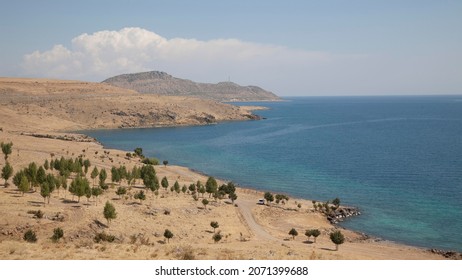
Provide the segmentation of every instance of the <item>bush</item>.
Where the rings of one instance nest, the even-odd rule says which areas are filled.
[[[212,238],[213,238],[214,242],[217,243],[222,239],[222,236],[220,232],[216,233],[215,233]]]
[[[99,243],[103,241],[105,242],[109,242],[111,243],[115,241],[115,236],[113,235],[109,235],[103,232],[101,233],[99,233],[95,236],[94,241],[97,243]]]
[[[33,230],[29,230],[25,232],[23,239],[28,242],[33,243],[34,243],[38,240],[37,239],[35,232]]]
[[[155,158],[144,158],[142,161],[142,163],[152,165],[159,165],[159,160]]]
[[[55,228],[53,231],[54,234],[53,235],[51,238],[54,242],[56,242],[64,236],[63,230],[62,229],[58,227],[59,228]]]

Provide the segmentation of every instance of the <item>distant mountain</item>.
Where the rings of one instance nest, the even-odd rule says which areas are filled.
[[[155,71],[138,73],[118,75],[107,79],[102,82],[118,87],[135,90],[140,93],[151,93],[164,95],[187,96],[191,96],[221,101],[270,101],[281,100],[278,96],[257,86],[241,86],[232,82],[221,82],[216,84],[206,83],[198,83],[190,80],[177,78],[170,75],[164,72]]]

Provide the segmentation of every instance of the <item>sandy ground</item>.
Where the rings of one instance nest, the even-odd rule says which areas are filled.
[[[315,212],[310,201],[291,198],[285,205],[257,205],[257,201],[264,196],[261,192],[246,188],[238,188],[236,206],[226,199],[211,202],[206,208],[186,193],[175,194],[161,188],[158,198],[148,190],[146,200],[141,203],[131,196],[144,187],[138,181],[122,199],[115,194],[116,184],[96,200],[82,197],[80,202],[66,191],[54,192],[49,204],[45,204],[38,191],[21,195],[9,179],[9,187],[4,187],[4,181],[0,180],[0,259],[203,259],[383,259],[442,259],[443,257],[427,250],[364,237],[360,234],[342,229],[347,239],[337,252],[328,234],[335,229],[322,214]],[[71,128],[75,129],[88,128],[88,119],[71,118],[70,114],[57,113],[48,106],[28,101],[24,103],[20,99],[28,99],[34,94],[43,94],[43,89],[28,96],[25,87],[15,93],[23,91],[16,100],[13,95],[3,92],[10,100],[0,102],[0,142],[13,142],[13,151],[9,159],[16,172],[33,161],[40,165],[47,159],[81,156],[91,161],[90,172],[94,166],[108,170],[113,166],[126,165],[129,170],[135,165],[142,166],[138,158],[125,158],[126,151],[109,150],[94,142],[79,142],[89,140],[84,137],[58,131]],[[201,180],[204,184],[208,178],[183,166],[155,166],[158,178],[167,177],[171,185],[176,179],[182,186]],[[118,217],[109,224],[103,217],[103,208],[106,201],[113,203]],[[116,236],[114,243],[95,243],[94,236],[102,232]],[[315,243],[304,236],[305,229],[319,228],[322,233]],[[28,243],[23,240],[23,233],[30,228],[37,232],[38,243]],[[212,240],[213,230],[209,224],[217,220],[223,239],[216,243]],[[50,238],[57,227],[64,229],[64,238],[56,244]],[[42,210],[46,215],[39,220],[26,212],[31,210]],[[167,242],[163,236],[164,229],[170,229],[175,236]],[[295,228],[299,234],[295,239],[288,235],[290,228]],[[33,119],[22,111],[26,107],[33,113]],[[33,137],[31,133],[50,135],[45,138]],[[65,136],[73,141],[59,140],[52,137]],[[92,107],[84,112],[97,114],[96,109]],[[170,99],[171,105],[175,108],[177,99]],[[56,215],[63,217],[63,221],[53,220]],[[0,168],[6,163],[1,157]],[[60,108],[56,102],[53,108]],[[97,118],[95,126],[100,125]],[[297,203],[303,205],[299,210]],[[127,98],[127,107],[131,104]]]

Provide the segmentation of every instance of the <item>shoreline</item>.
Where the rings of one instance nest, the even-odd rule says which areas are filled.
[[[115,190],[121,183],[115,184],[99,198],[73,200],[68,192],[53,193],[50,204],[45,203],[39,192],[20,195],[9,177],[9,187],[5,187],[4,180],[0,180],[0,214],[4,222],[0,222],[0,259],[84,259],[89,257],[99,259],[180,259],[178,252],[186,252],[198,259],[413,259],[445,259],[440,255],[420,248],[399,243],[375,242],[352,230],[343,230],[346,240],[339,251],[335,251],[328,235],[337,228],[329,223],[325,216],[313,210],[311,200],[292,197],[285,205],[263,206],[256,204],[265,191],[247,186],[238,186],[236,207],[227,198],[223,200],[210,200],[210,204],[205,207],[185,193],[175,193],[161,188],[159,198],[149,191],[145,202],[134,200],[134,193],[144,188],[140,183],[130,186],[123,183],[130,191],[125,197],[116,196]],[[46,104],[40,101],[40,96],[47,93],[36,92],[30,101],[26,92],[20,95],[23,99],[16,100],[14,93],[6,93],[9,98],[17,103],[0,103],[0,141],[13,143],[12,153],[8,159],[16,172],[34,162],[40,165],[46,160],[82,157],[91,161],[90,172],[93,167],[109,170],[114,166],[141,167],[139,159],[125,156],[128,151],[106,148],[96,139],[88,141],[88,135],[81,132],[97,129],[116,128],[135,115],[131,108],[138,106],[147,112],[152,111],[146,102],[155,102],[162,114],[157,112],[153,115],[163,127],[205,125],[196,120],[204,120],[214,115],[217,123],[226,122],[231,117],[237,117],[232,121],[242,121],[240,110],[231,106],[225,107],[212,102],[181,98],[164,98],[160,101],[151,96],[143,96],[132,93],[115,101],[111,99],[110,89],[100,84],[95,85],[108,97],[97,97],[86,92],[88,88],[95,87],[90,83],[83,83],[82,89],[75,89],[78,93],[68,101],[69,94],[51,96],[55,101]],[[158,178],[167,177],[172,186],[176,180],[181,185],[188,185],[199,180],[204,184],[208,176],[183,166],[160,166],[155,167]],[[105,200],[114,203],[119,216],[110,226],[106,225],[101,213]],[[93,241],[95,232],[106,232],[115,235],[118,242],[98,244]],[[219,220],[223,241],[216,243],[211,239],[210,220]],[[65,230],[65,242],[55,244],[49,240],[50,233],[57,225]],[[37,245],[24,242],[23,234],[28,229],[36,230],[39,237]],[[305,229],[320,228],[321,234],[316,243],[304,236]],[[173,243],[165,243],[162,233],[165,228],[171,229],[175,235]],[[191,101],[197,102],[195,110],[189,112],[189,118],[174,114],[185,113]],[[32,210],[45,212],[45,219],[38,219],[27,213]],[[299,230],[299,236],[292,239],[288,234],[290,227]],[[57,90],[68,90],[56,82],[49,85]],[[58,213],[65,218],[61,223],[52,219]],[[166,104],[177,111],[165,110],[162,104]],[[192,118],[194,112],[202,112],[197,119]],[[6,163],[1,157],[0,168]],[[154,128],[150,123],[146,123],[146,128]],[[301,203],[303,207],[298,207],[294,201]],[[94,104],[96,100],[104,107]],[[129,124],[138,123],[132,119]]]

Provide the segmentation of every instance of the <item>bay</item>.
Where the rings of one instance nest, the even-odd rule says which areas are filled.
[[[325,201],[339,197],[342,203],[359,207],[364,215],[347,220],[342,226],[389,240],[422,247],[462,251],[461,237],[462,225],[462,96],[391,96],[385,97],[308,97],[286,98],[285,102],[257,103],[249,104],[269,107],[269,110],[255,112],[266,119],[259,121],[231,122],[205,126],[84,131],[88,135],[97,138],[104,146],[131,151],[142,146],[145,155],[157,157],[170,163],[181,165],[252,188],[287,194],[296,197]]]

